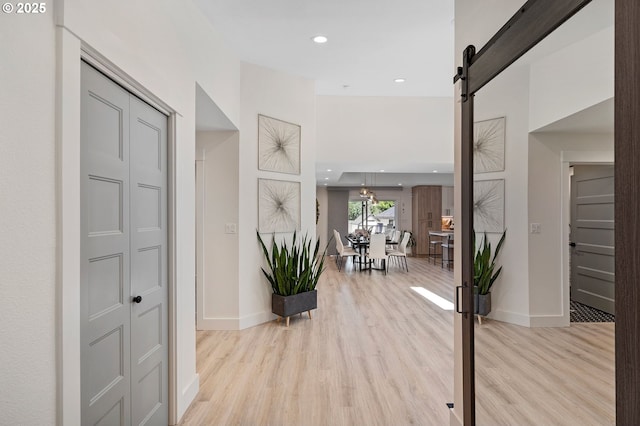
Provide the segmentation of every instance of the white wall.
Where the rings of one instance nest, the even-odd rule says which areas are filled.
[[[204,89],[233,123],[237,124],[239,117],[239,81],[240,64],[236,56],[225,47],[220,36],[191,1],[163,0],[153,2],[120,0],[88,3],[82,0],[63,0],[58,24],[69,29],[86,44],[104,56],[189,120],[193,118],[190,109],[194,109],[195,81]]]
[[[308,233],[309,237],[315,238],[315,202],[316,108],[315,85],[312,81],[243,62],[241,76],[240,154],[239,205],[239,226],[238,230],[239,246],[241,250],[239,276],[240,315],[238,328],[246,328],[274,318],[271,312],[271,288],[258,267],[263,264],[263,256],[256,237],[258,218],[257,204],[258,196],[258,178],[266,178],[301,182],[301,234]],[[258,113],[300,125],[301,129],[301,175],[296,175],[261,171],[257,169],[258,150],[257,140],[258,122]],[[276,238],[289,238],[291,234],[277,234]],[[265,234],[263,238],[270,242],[270,236]]]
[[[2,413],[4,422],[26,424],[79,424],[79,239],[79,176],[80,69],[81,47],[130,85],[176,113],[174,169],[175,187],[175,263],[174,267],[175,345],[175,417],[180,418],[199,389],[195,361],[194,284],[195,264],[195,88],[197,83],[237,127],[241,120],[240,102],[245,102],[243,121],[247,129],[243,142],[243,173],[251,168],[251,179],[243,181],[238,193],[243,194],[243,215],[239,214],[239,251],[243,251],[241,270],[246,270],[243,285],[238,287],[246,301],[237,315],[265,319],[269,298],[258,268],[246,268],[259,262],[255,236],[257,196],[255,143],[256,115],[257,111],[303,124],[303,175],[294,178],[302,182],[303,228],[313,230],[315,207],[315,182],[312,163],[315,155],[315,102],[313,83],[246,66],[243,78],[246,90],[240,95],[240,61],[223,46],[222,40],[190,1],[131,2],[123,0],[102,3],[67,0],[48,4],[48,13],[23,19],[2,13],[1,78],[3,128],[1,149],[0,187],[3,200],[13,200],[2,204],[2,229],[0,309],[3,313],[2,342],[12,342],[0,348]]]
[[[321,247],[326,247],[329,238],[328,219],[328,204],[329,196],[326,187],[316,187],[316,197],[319,203],[319,210],[320,214],[316,228],[316,235],[320,240]],[[330,246],[334,246],[333,242]]]
[[[214,320],[231,320],[236,328],[244,328],[270,319],[270,290],[260,273],[261,256],[255,236],[257,217],[257,114],[261,113],[302,124],[302,175],[296,176],[271,174],[270,177],[296,180],[302,183],[302,229],[314,234],[315,206],[315,183],[313,161],[315,157],[315,99],[313,82],[247,64],[242,65],[232,54],[225,50],[219,37],[191,2],[161,1],[151,7],[144,2],[133,4],[123,1],[91,5],[74,0],[67,0],[61,10],[60,23],[69,29],[68,36],[83,43],[87,49],[135,86],[153,94],[154,98],[176,112],[176,147],[174,172],[176,181],[175,246],[176,365],[177,417],[182,415],[198,391],[198,377],[195,370],[194,280],[195,276],[195,209],[196,203],[194,179],[195,151],[195,89],[197,83],[241,132],[235,142],[237,151],[237,213],[228,212],[230,220],[237,220],[238,234],[229,238],[231,245],[237,244],[236,256],[230,255],[228,265],[235,269],[223,277],[216,277],[216,285],[228,278],[224,289],[238,307],[230,309],[214,300],[218,289],[213,287],[203,301],[212,312],[202,311]],[[68,392],[62,404],[65,408],[61,423],[69,424],[77,423],[79,407]],[[61,64],[63,71],[73,69],[79,65],[80,52],[78,48],[75,56],[65,57]],[[63,381],[77,379],[78,368],[63,375]],[[225,154],[234,155],[231,142],[222,144]],[[71,107],[61,111],[61,121],[68,119]],[[79,144],[78,140],[65,140],[62,145]],[[69,285],[62,276],[63,287]],[[65,87],[65,91],[73,92],[73,88]],[[53,423],[44,418],[41,423]]]
[[[569,309],[569,228],[570,204],[569,163],[613,163],[613,134],[539,133],[530,133],[529,138],[529,167],[528,210],[529,222],[541,224],[541,233],[529,235],[529,286],[531,326],[548,326],[569,325],[570,320]]]
[[[239,139],[238,132],[221,131],[208,131],[196,133],[196,144],[201,155],[201,159],[197,165],[196,197],[200,203],[197,213],[197,237],[198,244],[197,255],[197,329],[238,329],[239,305],[239,252],[237,228],[239,216]],[[235,224],[237,233],[227,233],[226,224]]]
[[[195,276],[195,189],[194,180],[195,150],[195,92],[196,82],[203,88],[229,118],[237,123],[239,116],[240,62],[222,46],[221,39],[191,2],[177,2],[169,0],[154,2],[153,7],[147,2],[112,1],[108,3],[88,3],[76,0],[67,0],[58,4],[58,23],[95,56],[132,84],[145,90],[176,113],[175,134],[175,225],[173,242],[176,254],[173,272],[174,281],[175,331],[177,350],[175,356],[175,416],[179,418],[186,409],[198,390],[198,377],[195,370],[194,280]],[[61,423],[76,424],[80,406],[75,402],[73,388],[62,396]],[[80,50],[75,58],[70,57],[59,63],[62,70],[73,69],[79,65]],[[76,381],[80,371],[66,368],[61,381]],[[66,121],[76,113],[67,109],[59,111],[59,120]],[[70,357],[74,349],[63,347],[63,360]],[[62,287],[73,285],[63,274],[60,282]],[[63,139],[63,145],[80,144],[77,140]],[[79,91],[79,80],[76,88],[64,87],[64,91]],[[67,248],[62,249],[63,253],[73,253]],[[65,204],[74,197],[71,193]],[[64,322],[61,327],[68,333]],[[63,262],[68,258],[63,254]]]
[[[0,246],[0,343],[0,408],[2,423],[31,425],[54,424],[56,408],[55,306],[56,294],[56,162],[55,127],[55,32],[53,21],[52,3],[48,2],[49,13],[42,15],[23,16],[0,14],[0,132]]]
[[[71,40],[61,47],[75,45],[76,52],[61,58],[60,67],[65,74],[79,65],[81,43],[95,56],[136,87],[153,94],[154,98],[176,112],[176,138],[175,171],[176,187],[175,240],[176,364],[177,418],[185,411],[198,389],[198,377],[195,370],[194,280],[195,276],[195,187],[194,182],[195,146],[195,89],[197,83],[241,132],[234,142],[229,140],[216,146],[227,155],[236,156],[236,178],[235,194],[227,187],[228,196],[237,198],[237,212],[227,211],[229,220],[238,223],[238,235],[223,235],[232,247],[226,267],[232,268],[216,278],[215,284],[203,300],[203,313],[216,320],[231,319],[239,329],[270,319],[270,290],[259,273],[260,255],[255,237],[257,217],[257,114],[262,113],[301,124],[303,137],[302,158],[302,175],[285,178],[302,181],[302,228],[314,233],[315,203],[315,185],[313,161],[315,154],[315,96],[312,82],[239,62],[223,47],[219,37],[190,2],[156,2],[153,6],[122,1],[88,6],[83,2],[68,0],[60,10],[60,23],[69,30],[65,36]],[[62,396],[61,424],[76,424],[80,409],[73,397],[74,386]],[[235,299],[230,308],[215,298],[219,295],[217,285],[223,285],[229,299]],[[71,368],[61,375],[64,383],[77,381],[79,370]],[[66,122],[73,113],[71,105],[61,111],[59,120]],[[79,91],[79,80],[69,82],[63,89],[67,92]],[[49,350],[42,348],[43,358],[53,362],[53,345]],[[75,349],[63,346],[64,359],[71,359]],[[64,138],[63,147],[79,145],[79,140]],[[63,251],[68,259],[73,247],[73,242]],[[52,418],[42,417],[38,423],[53,423]],[[53,399],[56,393],[50,388],[45,394]],[[70,288],[63,275],[60,286]],[[233,174],[231,161],[224,172]],[[63,330],[75,330],[65,322]],[[53,300],[49,300],[49,310],[54,311]],[[18,404],[22,412],[27,408]]]
[[[412,215],[412,189],[404,187],[399,198],[396,197],[397,202],[396,212],[398,220],[396,227],[399,230],[411,230],[414,234],[417,230],[413,230]],[[394,197],[391,193],[386,197]],[[383,190],[380,194],[384,194]]]
[[[504,267],[502,273],[492,288],[492,318],[526,326],[529,326],[528,273],[528,217],[527,212],[528,160],[528,103],[529,89],[528,84],[529,70],[528,66],[516,63],[481,90],[476,97],[475,121],[479,121],[499,117],[506,117],[505,150],[505,172],[477,174],[475,180],[498,179],[505,179],[505,192],[504,223],[507,234],[498,262]],[[500,234],[487,234],[494,248],[500,238]]]
[[[614,92],[614,32],[611,26],[533,63],[531,67],[530,96],[530,130],[534,130],[568,116],[612,97]]]
[[[223,47],[220,38],[191,2],[160,1],[154,3],[152,8],[147,2],[132,3],[124,0],[105,3],[88,3],[74,0],[58,3],[58,24],[68,30],[66,38],[58,38],[62,51],[70,45],[82,46],[129,83],[151,95],[176,113],[174,166],[175,188],[174,238],[175,256],[173,270],[176,352],[174,358],[174,370],[169,370],[175,378],[176,401],[174,417],[180,418],[198,391],[198,376],[195,370],[194,280],[195,276],[195,189],[194,185],[195,143],[195,92],[196,82],[207,92],[217,96],[210,96],[230,119],[237,122],[239,114],[239,61]],[[67,388],[66,383],[78,383],[79,366],[71,366],[77,348],[65,343],[61,348],[60,360],[65,366],[61,375],[62,391],[59,415],[61,424],[73,424],[78,422],[79,404],[75,397],[78,392],[76,384]],[[70,242],[63,245],[61,262],[73,261],[73,229],[62,229],[62,239]],[[58,60],[62,74],[79,66],[81,52],[78,48],[74,57],[72,53]],[[78,115],[72,106],[59,110],[59,121],[66,122]],[[79,286],[64,273],[59,280],[63,295],[70,288]],[[70,319],[60,325],[65,335],[73,332],[72,315],[65,308],[65,316]],[[70,93],[79,92],[79,81],[69,81],[59,90]],[[61,202],[62,206],[74,203],[80,194],[69,194]],[[66,148],[79,145],[79,140],[64,138],[60,143]]]
[[[366,159],[367,166],[380,165],[377,167],[391,170],[395,163],[402,164],[404,170],[415,172],[428,172],[422,168],[411,170],[412,165],[419,166],[424,163],[437,164],[451,164],[453,157],[453,115],[452,108],[453,102],[451,98],[402,97],[370,97],[318,96],[318,146],[317,163],[341,161],[356,162]]]
[[[47,14],[20,19],[14,15],[1,14],[0,79],[2,123],[0,151],[0,191],[3,200],[12,200],[1,205],[2,226],[0,308],[3,313],[2,342],[12,342],[0,348],[0,397],[4,422],[20,424],[79,424],[79,276],[79,231],[77,227],[79,202],[79,77],[81,46],[123,79],[175,112],[175,237],[173,241],[176,255],[174,269],[177,356],[175,378],[177,417],[185,411],[198,389],[198,379],[195,369],[194,278],[194,219],[195,87],[197,82],[236,125],[240,122],[240,62],[223,47],[221,39],[190,1],[133,2],[122,0],[89,3],[77,0],[55,2],[47,2]],[[56,32],[54,18],[61,29]],[[255,210],[255,198],[250,208]]]
[[[531,302],[531,315],[536,317],[537,322],[565,320],[564,306],[568,304],[561,283],[562,276],[561,263],[557,261],[562,257],[558,241],[562,236],[561,216],[557,213],[561,210],[562,195],[564,188],[562,166],[560,159],[560,153],[553,149],[555,147],[539,142],[538,138],[532,134],[529,139],[529,175],[528,198],[528,216],[530,222],[540,224],[541,233],[537,234],[531,234],[528,240],[529,284],[529,294]],[[566,326],[570,318],[566,316]]]

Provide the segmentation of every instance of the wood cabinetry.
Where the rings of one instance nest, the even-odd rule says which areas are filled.
[[[454,216],[454,186],[442,186],[442,216]]]
[[[416,243],[414,249],[414,253],[418,256],[427,256],[429,249],[428,245],[429,231],[441,231],[442,197],[442,186],[416,186],[412,188],[412,216],[413,232]]]

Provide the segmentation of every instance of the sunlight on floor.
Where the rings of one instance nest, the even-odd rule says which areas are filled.
[[[444,310],[451,311],[454,309],[454,304],[424,288],[425,287],[411,287],[411,289],[439,307]]]

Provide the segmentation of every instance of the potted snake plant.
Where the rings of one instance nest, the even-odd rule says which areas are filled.
[[[487,316],[491,310],[491,295],[490,291],[492,286],[502,271],[502,265],[496,270],[496,259],[501,249],[505,239],[506,231],[504,231],[499,241],[493,254],[491,244],[488,242],[486,232],[484,234],[483,241],[476,251],[474,259],[474,313],[481,316]],[[475,246],[475,231],[474,233],[474,248]]]
[[[297,232],[293,233],[291,245],[284,241],[279,245],[275,243],[275,234],[272,238],[271,250],[268,249],[259,232],[257,232],[257,237],[262,249],[268,268],[261,268],[264,275],[270,283],[272,290],[272,312],[285,319],[288,328],[290,316],[307,311],[310,319],[312,310],[317,308],[317,294],[316,287],[324,268],[324,262],[327,248],[320,254],[320,243],[318,239],[312,248],[312,241],[305,235],[300,241],[297,237]]]

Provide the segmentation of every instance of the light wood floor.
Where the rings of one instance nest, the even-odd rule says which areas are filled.
[[[276,321],[241,331],[203,331],[197,333],[197,369],[200,376],[200,391],[181,424],[194,425],[449,425],[449,413],[445,403],[453,401],[453,312],[441,309],[410,289],[414,286],[422,287],[448,300],[453,297],[453,273],[423,259],[409,258],[409,274],[392,265],[386,277],[379,271],[355,272],[350,263],[340,273],[331,260],[318,288],[318,307],[310,321],[306,315],[292,318],[289,329]],[[477,328],[477,409],[479,425],[502,425],[613,424],[613,327],[609,325],[578,325],[565,329],[528,329],[487,320]]]

